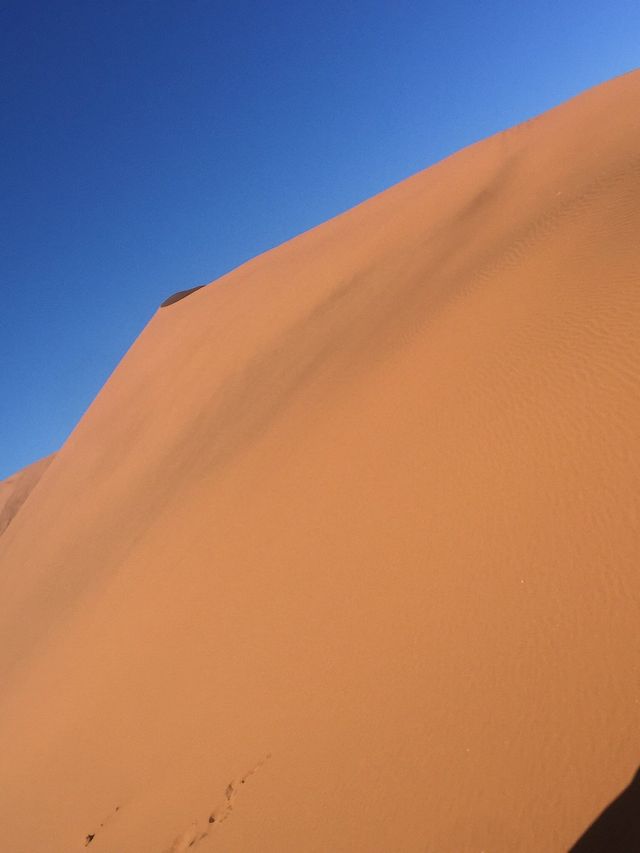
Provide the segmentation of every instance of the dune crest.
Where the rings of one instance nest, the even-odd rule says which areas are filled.
[[[331,851],[473,853],[567,851],[626,785],[640,762],[640,590],[638,533],[640,260],[640,72],[606,83],[517,128],[480,142],[156,312],[0,539],[0,834],[11,853],[134,853]]]
[[[56,454],[52,454],[33,463],[0,482],[0,536],[4,532],[44,473]]]

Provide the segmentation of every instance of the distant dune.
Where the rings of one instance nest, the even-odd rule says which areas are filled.
[[[640,547],[638,538],[640,453],[640,72],[599,86],[538,118],[472,146],[156,313],[0,538],[0,849],[17,853],[218,853],[545,853],[568,850],[632,779],[640,760]],[[616,821],[636,788],[602,818]]]
[[[36,485],[54,457],[51,455],[28,466],[0,483],[0,535],[2,534]]]

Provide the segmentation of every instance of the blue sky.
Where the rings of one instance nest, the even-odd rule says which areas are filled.
[[[39,2],[5,0],[0,9],[1,110],[0,209],[0,478],[59,447],[162,299],[172,292],[212,280],[251,257],[323,221],[468,144],[536,114],[589,87],[640,65],[640,3],[634,0],[439,1],[215,2],[211,0],[50,0]]]

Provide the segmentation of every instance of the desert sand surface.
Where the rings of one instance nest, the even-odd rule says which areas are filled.
[[[640,592],[637,489],[640,464],[640,72],[604,84],[525,124],[474,145],[156,312],[0,538],[0,850],[19,853],[228,853],[501,853],[566,851],[631,780],[640,761]]]
[[[0,482],[0,535],[4,532],[43,475],[53,458],[54,454],[37,461]]]

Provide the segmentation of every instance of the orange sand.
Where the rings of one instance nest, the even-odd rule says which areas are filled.
[[[0,535],[4,532],[33,489],[52,460],[53,454],[28,466],[0,483]]]
[[[609,82],[518,128],[479,143],[157,312],[0,538],[0,849],[13,853],[95,853],[466,853],[565,851],[632,776],[640,757],[640,547],[638,543],[640,248],[640,72]]]

